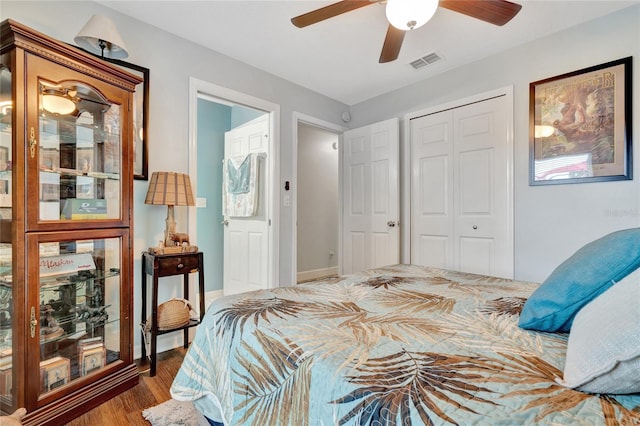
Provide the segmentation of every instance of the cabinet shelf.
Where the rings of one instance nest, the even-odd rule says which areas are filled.
[[[120,175],[115,173],[89,172],[84,172],[80,170],[73,169],[69,169],[61,168],[51,169],[44,167],[39,171],[56,175],[68,177],[73,176],[73,177],[78,176],[90,177],[92,178],[101,179],[120,180]]]
[[[95,125],[91,125],[86,123],[77,123],[54,116],[41,119],[41,135],[44,146],[52,145],[53,142],[91,146],[91,144],[99,144],[109,140],[119,138],[119,134]]]
[[[118,271],[109,271],[104,273],[98,272],[95,275],[87,276],[76,274],[62,274],[58,276],[50,276],[42,278],[40,280],[41,289],[49,289],[62,286],[76,285],[76,287],[85,285],[92,282],[103,280],[114,277],[118,277],[121,273]]]
[[[91,326],[86,327],[87,322],[83,320],[79,320],[76,318],[62,317],[58,323],[60,327],[71,324],[78,325],[78,324],[85,325],[85,329],[81,331],[75,331],[71,333],[64,333],[49,339],[41,337],[40,340],[40,344],[42,345],[59,342],[67,340],[77,340],[75,336],[83,335],[87,337],[95,337],[91,335],[96,329],[116,325],[120,322],[119,318],[110,319],[89,325]]]

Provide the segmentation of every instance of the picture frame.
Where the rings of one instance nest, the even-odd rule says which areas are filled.
[[[68,383],[70,379],[70,360],[62,357],[55,357],[51,359],[40,362],[41,388],[41,392],[45,393],[53,390]]]
[[[628,57],[530,83],[529,98],[530,185],[564,184],[624,180],[632,180],[632,98],[632,58]]]
[[[13,393],[12,390],[12,369],[10,365],[8,368],[0,370],[0,396],[7,397],[11,397]]]
[[[95,348],[81,351],[80,355],[81,375],[83,376],[88,375],[103,368],[105,366],[106,356],[106,349],[102,347]]]
[[[106,61],[115,64],[142,78],[144,81],[136,86],[136,90],[133,95],[134,137],[134,142],[133,177],[137,180],[148,180],[148,134],[149,112],[149,87],[150,70],[144,67],[117,59],[102,57]]]
[[[4,171],[9,169],[10,167],[9,150],[9,148],[4,146],[0,146],[0,171]]]
[[[54,171],[60,167],[60,153],[59,149],[55,148],[51,148],[41,147],[39,151],[40,153],[40,164],[44,171]]]

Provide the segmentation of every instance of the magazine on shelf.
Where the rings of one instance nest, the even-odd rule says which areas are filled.
[[[98,336],[98,337],[87,338],[79,340],[78,343],[78,348],[80,349],[84,347],[85,348],[89,346],[97,345],[98,344],[102,346],[103,342],[102,337]]]
[[[69,254],[54,256],[42,257],[40,260],[40,265],[39,269],[40,273],[40,277],[44,277],[62,274],[69,274],[87,270],[92,270],[96,269],[96,266],[92,256],[88,253],[81,253],[77,254]]]

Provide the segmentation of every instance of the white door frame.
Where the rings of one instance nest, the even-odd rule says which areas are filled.
[[[269,243],[269,255],[267,283],[269,288],[273,288],[279,281],[279,227],[280,223],[279,200],[279,175],[280,153],[279,149],[280,141],[280,105],[208,82],[191,77],[189,78],[189,173],[195,195],[197,191],[197,102],[199,94],[219,99],[233,104],[240,105],[266,112],[269,116],[270,138],[269,149],[267,153],[267,172],[272,183],[270,192],[267,196],[267,215],[270,225],[268,233]],[[197,232],[196,207],[191,207],[188,214],[190,234],[197,240]]]
[[[297,185],[298,153],[298,126],[301,122],[330,132],[338,135],[339,181],[338,179],[339,191],[338,193],[340,207],[342,204],[342,133],[348,129],[345,127],[294,111],[292,123],[293,124],[292,133],[292,161],[293,165],[292,172],[292,181],[293,185]],[[292,251],[291,276],[293,280],[293,285],[296,284],[297,270],[297,187],[291,187],[290,194],[292,202],[291,204],[292,212],[292,230],[291,234],[292,238],[291,243]],[[338,250],[338,263],[339,273],[342,274],[342,214],[340,214],[338,226],[339,231]]]
[[[507,156],[510,161],[506,166],[509,171],[507,178],[508,182],[509,192],[507,204],[509,208],[508,217],[509,240],[513,253],[515,253],[514,236],[514,121],[514,109],[513,86],[508,86],[443,104],[409,113],[404,116],[404,129],[401,147],[405,149],[400,153],[402,160],[401,195],[401,223],[409,226],[401,226],[401,263],[410,263],[411,249],[411,231],[410,227],[411,219],[410,215],[411,209],[411,170],[412,164],[410,144],[411,140],[411,119],[425,115],[459,107],[469,104],[478,102],[499,96],[505,96],[507,105],[509,106],[506,119],[507,123]]]

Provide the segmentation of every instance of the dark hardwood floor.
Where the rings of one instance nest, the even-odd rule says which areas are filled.
[[[67,426],[149,426],[149,422],[144,419],[141,413],[145,409],[171,399],[169,389],[186,353],[186,349],[178,348],[158,354],[157,373],[155,377],[149,377],[149,362],[142,364],[138,362],[140,373],[140,380],[137,386],[106,402],[85,414],[68,423]]]

